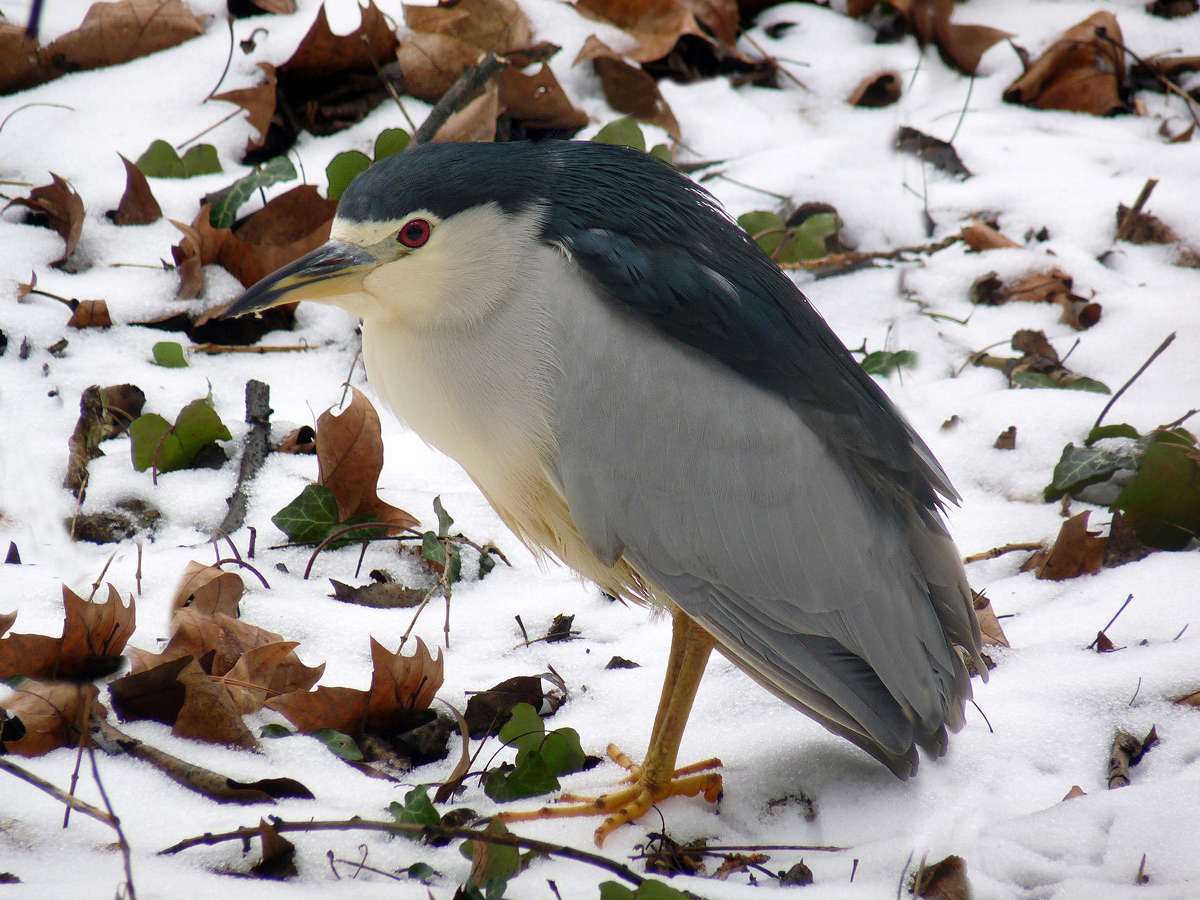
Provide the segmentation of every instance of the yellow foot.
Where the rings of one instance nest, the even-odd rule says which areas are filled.
[[[675,770],[665,783],[657,787],[647,782],[641,767],[635,765],[615,745],[609,744],[608,756],[631,773],[624,782],[633,782],[631,787],[597,797],[588,797],[569,794],[562,794],[556,802],[573,804],[565,806],[548,806],[537,810],[501,812],[494,818],[506,822],[593,815],[607,815],[606,819],[596,830],[594,835],[597,846],[601,846],[608,835],[622,825],[634,821],[650,810],[655,804],[671,796],[695,796],[702,793],[707,801],[716,803],[722,791],[722,776],[711,770],[722,766],[720,759],[711,759]]]

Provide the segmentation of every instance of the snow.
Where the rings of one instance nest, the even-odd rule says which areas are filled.
[[[1180,99],[1142,91],[1148,116],[1108,118],[1007,106],[999,97],[1021,68],[1004,42],[988,51],[973,85],[911,42],[875,46],[868,27],[813,5],[782,5],[763,14],[751,35],[807,87],[781,79],[781,91],[732,87],[723,80],[661,87],[683,129],[684,160],[720,158],[725,176],[705,182],[735,215],[774,203],[748,186],[837,206],[849,239],[865,250],[922,244],[925,202],[943,237],[986,212],[1015,240],[1046,227],[1048,241],[976,255],[956,246],[909,263],[817,281],[800,276],[804,291],[849,346],[917,350],[920,364],[884,385],[943,462],[964,499],[949,521],[963,554],[1057,535],[1061,510],[1040,497],[1064,443],[1082,440],[1108,397],[1071,391],[1009,390],[999,372],[964,365],[970,352],[1008,340],[1018,327],[1044,330],[1071,368],[1117,389],[1172,330],[1179,338],[1108,414],[1144,431],[1200,405],[1200,271],[1174,267],[1163,247],[1112,246],[1116,204],[1131,204],[1148,177],[1160,180],[1147,208],[1200,246],[1200,141],[1168,145],[1155,133],[1165,117],[1177,133],[1189,120]],[[1187,898],[1200,892],[1200,714],[1170,701],[1200,687],[1196,552],[1155,555],[1093,576],[1052,583],[1018,571],[1023,553],[969,565],[972,586],[987,592],[1011,642],[977,700],[945,760],[928,761],[907,784],[769,695],[720,657],[710,664],[679,759],[722,758],[726,792],[718,810],[696,799],[675,799],[607,841],[605,855],[621,861],[664,823],[674,838],[728,844],[837,844],[845,853],[771,853],[771,870],[787,869],[802,855],[817,877],[805,898],[893,897],[907,860],[962,855],[976,898]],[[270,383],[275,439],[339,401],[345,377],[366,390],[352,320],[335,309],[302,306],[295,334],[269,336],[264,343],[308,343],[305,354],[192,356],[187,370],[154,367],[149,349],[171,335],[122,325],[177,309],[175,273],[114,264],[158,265],[178,236],[170,222],[118,229],[104,218],[125,187],[118,152],[133,160],[157,137],[177,144],[216,123],[231,107],[203,100],[223,67],[229,39],[219,0],[187,0],[193,12],[213,15],[200,39],[121,67],[72,75],[0,101],[0,119],[28,103],[56,103],[15,113],[0,133],[0,179],[44,185],[52,170],[75,185],[87,207],[78,275],[52,269],[62,241],[10,210],[0,215],[0,326],[10,341],[0,363],[0,548],[15,540],[24,565],[0,568],[0,612],[20,611],[15,630],[58,634],[61,583],[85,595],[115,548],[71,542],[63,528],[75,502],[60,486],[83,388],[132,381],[167,418],[208,390],[236,441],[244,437],[243,384],[251,377]],[[380,496],[430,522],[436,494],[472,539],[497,542],[514,565],[455,588],[442,698],[462,709],[468,692],[554,666],[572,691],[552,726],[576,728],[592,754],[613,740],[637,757],[646,744],[668,649],[669,623],[609,601],[562,568],[542,568],[506,530],[461,470],[383,413],[387,453]],[[139,897],[408,897],[451,897],[470,867],[453,844],[440,850],[358,833],[294,834],[300,878],[280,884],[220,874],[249,867],[236,843],[156,856],[178,839],[255,823],[261,814],[293,819],[381,818],[406,789],[359,775],[310,738],[270,740],[259,755],[180,740],[156,723],[129,723],[128,731],[153,745],[241,780],[290,775],[311,787],[318,799],[251,808],[213,805],[130,758],[100,758],[103,781],[130,842]],[[370,635],[395,648],[412,614],[345,606],[327,597],[329,576],[352,582],[357,549],[322,554],[305,582],[306,551],[267,549],[283,539],[269,518],[316,475],[315,460],[273,455],[257,479],[250,514],[269,591],[247,575],[243,619],[297,641],[305,664],[327,663],[324,685],[367,686]],[[215,559],[206,537],[223,516],[237,471],[135,474],[123,439],[92,464],[85,513],[139,496],[165,515],[143,554],[135,645],[151,650],[167,634],[169,602],[186,561]],[[79,815],[64,832],[61,807],[26,783],[4,776],[0,790],[0,870],[22,878],[4,897],[112,897],[123,878],[110,829]],[[1144,14],[1142,0],[1103,3],[976,0],[956,9],[955,20],[1009,29],[1034,54],[1097,9],[1115,10],[1128,44],[1144,56],[1176,49],[1200,53],[1200,15],[1167,21]],[[1059,323],[1057,306],[971,307],[969,285],[991,270],[1005,277],[1054,266],[1073,275],[1075,292],[1103,304],[1102,322],[1080,334]],[[592,26],[555,0],[521,0],[538,38],[564,46],[551,65],[569,95],[594,119],[584,138],[613,118],[589,69],[570,65]],[[218,148],[224,174],[151,184],[168,220],[192,221],[198,196],[231,182],[250,129],[239,116],[203,137]],[[302,0],[297,16],[236,22],[236,39],[266,26],[252,55],[236,52],[222,91],[255,85],[260,61],[282,63],[310,25],[318,4]],[[509,897],[534,897],[593,898],[606,874],[575,861],[541,859],[509,886]],[[384,103],[361,124],[327,139],[304,135],[296,147],[310,179],[323,187],[323,166],[342,149],[368,149],[380,129],[405,126],[398,109]],[[950,138],[975,177],[956,181],[890,149],[899,124]],[[117,327],[107,332],[65,330],[65,308],[43,297],[14,300],[32,271],[40,288],[70,297],[106,299]],[[1120,791],[1106,791],[1107,750],[1118,727],[1142,735],[1156,724],[1161,740]],[[391,871],[423,858],[443,875],[432,887],[330,870],[325,853],[358,860],[364,845],[368,864]],[[863,77],[890,67],[901,75],[905,95],[895,107],[853,110],[842,101]],[[519,833],[590,850],[593,820],[521,824]],[[574,612],[581,641],[523,646],[514,616],[539,635],[558,612]],[[725,881],[675,878],[673,885],[713,899],[761,896],[738,874]],[[136,591],[137,548],[121,543],[104,577],[127,595]],[[75,755],[64,750],[20,764],[65,788]],[[46,4],[43,41],[76,26],[82,4]],[[576,793],[601,792],[621,774],[609,763],[564,781]],[[233,278],[210,266],[200,307],[227,301],[240,290]],[[1134,599],[1107,633],[1122,651],[1101,656],[1084,648],[1131,593]],[[442,640],[443,606],[435,601],[414,629],[432,648]],[[406,567],[387,545],[369,549],[362,569]],[[330,3],[334,30],[355,28],[354,3]],[[816,820],[772,800],[803,793],[815,801]],[[414,771],[413,783],[443,781],[454,759]],[[1015,424],[1017,450],[993,450],[995,435]],[[491,804],[473,784],[460,803],[484,811]],[[640,662],[638,670],[604,670],[614,653]],[[782,20],[797,23],[776,41],[762,29]],[[78,794],[99,804],[95,783],[85,774]],[[24,21],[26,5],[4,3],[9,21]],[[63,335],[71,344],[60,358],[46,352]],[[383,12],[402,22],[400,3],[383,0]],[[1144,853],[1149,884],[1133,885]],[[1088,795],[1059,803],[1074,784]]]

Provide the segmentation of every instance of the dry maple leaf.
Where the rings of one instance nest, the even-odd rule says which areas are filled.
[[[404,77],[405,93],[429,103],[435,103],[458,79],[467,66],[475,64],[479,60],[480,50],[454,36],[440,33],[414,32],[402,41],[397,51],[397,59]]]
[[[1011,646],[1006,637],[988,598],[982,594],[973,592],[973,604],[977,620],[979,624],[984,647],[988,645],[1007,647]]]
[[[447,35],[483,52],[492,51],[502,55],[511,50],[528,46],[532,40],[532,33],[527,19],[515,0],[460,0],[454,3],[440,3],[436,6],[404,5],[406,26],[415,32]]]
[[[961,857],[952,855],[930,866],[922,866],[917,876],[913,892],[915,896],[924,900],[971,900],[972,896],[968,879],[966,863]]]
[[[1103,116],[1125,111],[1129,108],[1122,96],[1125,79],[1124,53],[1119,46],[1123,39],[1115,15],[1107,11],[1098,12],[1069,29],[1011,85],[1005,90],[1003,98],[1006,102],[1044,109],[1058,109],[1089,113]],[[1098,31],[1110,39],[1099,36]]]
[[[211,651],[215,652],[211,667],[211,675],[223,676],[231,670],[243,654],[252,649],[284,640],[280,635],[261,629],[220,613],[209,617],[189,608],[176,611],[172,622],[173,634],[162,653],[156,654],[130,647],[128,654],[132,660],[131,672],[136,673],[184,656],[191,655],[199,659]]]
[[[28,37],[25,26],[10,22],[0,22],[0,95],[6,95],[27,89],[57,77],[48,60],[40,51],[37,41]]]
[[[324,671],[325,663],[315,667],[304,666],[294,652],[299,643],[291,641],[283,641],[258,647],[244,653],[232,669],[222,678],[222,682],[239,711],[244,714],[256,712],[271,698],[296,691],[308,691],[317,683]]]
[[[147,225],[159,220],[162,216],[161,208],[154,197],[146,177],[136,165],[121,155],[126,171],[126,187],[117,209],[106,213],[107,218],[116,225]]]
[[[63,71],[76,71],[116,65],[180,44],[203,33],[202,21],[191,13],[180,0],[122,0],[122,2],[101,2],[92,4],[78,28],[61,36],[46,47],[45,51],[51,59],[60,60]]]
[[[226,687],[206,673],[194,658],[179,673],[177,678],[184,688],[184,699],[171,729],[176,736],[256,750],[258,743],[243,721],[237,705]]]
[[[954,0],[887,0],[907,18],[920,45],[934,44],[938,48],[939,55],[946,64],[967,75],[974,75],[984,52],[999,41],[1014,35],[989,26],[955,24],[950,21],[955,8]]]
[[[497,119],[502,111],[499,100],[499,89],[494,79],[486,86],[481,94],[449,118],[438,130],[431,140],[439,142],[491,142],[495,139]]]
[[[587,114],[573,106],[548,65],[543,63],[535,74],[527,75],[514,68],[508,68],[499,74],[499,99],[509,117],[529,129],[578,130],[588,124]]]
[[[67,323],[68,327],[81,328],[106,328],[111,327],[112,323],[106,302],[102,299],[76,301],[72,314]]]
[[[262,147],[266,141],[271,122],[277,106],[277,80],[275,67],[269,63],[260,62],[256,65],[265,74],[265,82],[255,87],[234,90],[215,95],[212,99],[232,103],[242,107],[247,112],[247,120],[258,132],[258,137],[248,139],[246,150],[251,151]]]
[[[62,637],[26,634],[8,634],[0,640],[0,679],[19,673],[29,678],[86,679],[111,672],[111,667],[98,658],[110,658],[120,654],[134,629],[136,620],[133,596],[126,607],[116,589],[109,585],[109,600],[102,603],[88,602],[63,585],[63,594],[65,611]]]
[[[210,616],[220,613],[236,618],[238,614],[238,604],[244,592],[244,582],[238,574],[194,561],[189,562],[185,569],[181,583],[172,602],[172,612],[187,606],[203,615]]]
[[[20,719],[25,728],[24,736],[19,740],[5,743],[3,750],[29,757],[41,756],[61,747],[78,747],[84,720],[93,710],[102,717],[106,714],[104,707],[97,702],[98,690],[94,685],[59,682],[45,682],[31,679],[24,682],[9,699],[0,705],[13,717]]]
[[[337,501],[339,521],[344,521],[355,515],[366,514],[388,523],[398,530],[415,527],[419,522],[404,511],[383,502],[377,496],[377,481],[383,465],[383,444],[379,416],[370,402],[357,388],[351,388],[353,399],[343,412],[336,414],[332,408],[321,415],[317,423],[316,449],[319,467],[318,482],[332,492]]]
[[[61,257],[52,264],[57,266],[65,262],[76,249],[82,230],[85,212],[82,200],[69,183],[52,172],[52,184],[33,188],[28,198],[15,198],[5,207],[22,206],[46,217],[49,227],[58,233],[65,241],[65,250]]]
[[[680,140],[681,133],[678,121],[660,91],[654,78],[637,66],[632,65],[604,45],[592,35],[580,52],[581,58],[586,52],[591,59],[595,72],[599,76],[606,100],[614,110],[633,117],[640,122],[661,127],[675,140]]]
[[[626,55],[640,63],[655,61],[667,55],[683,35],[705,36],[693,12],[682,3],[675,0],[578,0],[574,8],[586,17],[611,24],[626,31],[637,43]]]
[[[1097,574],[1102,568],[1106,539],[1088,530],[1087,526],[1090,511],[1085,511],[1069,519],[1063,524],[1052,548],[1037,572],[1036,577],[1043,580],[1064,580],[1086,574]]]
[[[399,650],[394,653],[389,652],[372,637],[371,644],[373,671],[368,712],[368,723],[384,722],[392,709],[427,709],[444,681],[444,662],[440,648],[436,660],[418,636],[414,656],[403,656]]]
[[[330,28],[323,3],[319,10],[313,24],[292,55],[279,69],[291,76],[307,79],[336,78],[348,71],[374,72],[373,60],[385,60],[394,55],[398,42],[385,17],[372,2],[368,0],[367,6],[360,7],[361,19],[358,29],[347,35],[335,35]]]

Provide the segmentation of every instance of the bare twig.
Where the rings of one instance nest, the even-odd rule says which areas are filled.
[[[526,838],[513,834],[498,834],[473,828],[439,825],[426,825],[357,819],[334,821],[286,821],[272,817],[269,824],[277,832],[368,831],[407,835],[420,838],[451,839],[464,839],[517,848],[529,849],[540,853],[590,864],[607,871],[634,885],[640,885],[651,880],[642,876],[623,864],[597,854],[567,846]],[[181,841],[161,851],[159,855],[172,855],[197,846],[209,846],[231,841],[246,841],[260,834],[260,825],[217,834],[209,833]]]
[[[1123,394],[1170,345],[1176,339],[1176,333],[1172,332],[1167,337],[1134,374],[1130,378],[1112,397],[1101,412],[1093,426],[1093,430],[1099,427],[1105,416],[1111,408]]]
[[[189,348],[191,352],[209,355],[217,355],[231,353],[264,354],[298,352],[316,349],[316,345],[303,344],[287,345],[227,345],[208,342],[200,344],[194,344]]]
[[[1121,241],[1127,238],[1150,195],[1158,183],[1157,179],[1150,178],[1146,181],[1133,206],[1127,210],[1118,227],[1114,241]]]
[[[409,143],[410,148],[429,142],[452,115],[464,108],[485,85],[508,65],[506,60],[489,51],[481,61],[471,66],[466,67],[457,82],[444,94],[431,111],[426,119],[413,135]]]
[[[996,558],[1012,552],[1027,551],[1035,551],[1043,549],[1046,545],[1042,542],[1017,542],[995,547],[989,550],[971,554],[963,558],[963,565]]]
[[[250,484],[263,464],[269,452],[270,389],[268,384],[252,379],[245,384],[245,421],[251,426],[242,450],[239,471],[235,489],[228,501],[229,508],[216,533],[228,535],[240,529],[244,523],[249,503],[247,493]],[[235,547],[233,554],[238,555]]]
[[[851,263],[878,260],[894,260],[910,254],[932,254],[948,247],[962,239],[960,234],[954,234],[933,243],[903,247],[888,251],[864,252],[855,251],[828,255],[814,260],[804,260],[792,263],[779,263],[780,268],[786,270],[810,270]]]
[[[249,563],[239,558],[232,557],[218,559],[214,564],[214,568],[219,568],[225,564],[234,564],[247,569],[252,572],[256,576],[266,589],[270,590],[270,586],[265,578],[257,568]]]
[[[5,771],[41,790],[65,805],[101,822],[111,827],[115,827],[114,816],[73,796],[15,763],[4,756],[0,756],[0,771]]]
[[[136,900],[136,891],[133,879],[131,855],[131,848],[120,825],[120,821],[114,811],[99,774],[94,747],[88,746],[88,752],[94,779],[101,797],[108,812],[112,819],[112,826],[116,832],[118,840],[118,847],[122,855],[126,877],[126,884],[129,900]]]
[[[1112,626],[1120,615],[1133,599],[1134,595],[1130,593],[1126,600],[1106,625],[1097,635],[1097,638],[1084,649],[1092,649],[1097,645],[1101,635],[1105,635],[1108,628]]]

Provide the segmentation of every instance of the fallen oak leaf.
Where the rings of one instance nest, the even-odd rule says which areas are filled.
[[[568,98],[548,65],[543,62],[536,73],[527,75],[517,69],[510,67],[499,74],[499,100],[509,118],[521,124],[525,129],[548,130],[573,134],[588,124],[588,115],[574,106]]]
[[[69,183],[51,172],[52,184],[35,187],[27,198],[14,198],[4,207],[21,206],[45,217],[47,225],[64,239],[65,245],[63,255],[51,265],[60,266],[74,253],[80,239],[85,213],[83,202],[79,195]]]
[[[194,658],[182,668],[176,677],[184,689],[184,700],[172,725],[172,733],[177,736],[248,749],[256,749],[260,746],[243,721],[238,706],[224,684],[212,678]]]
[[[100,2],[91,4],[80,27],[61,36],[46,47],[46,53],[52,59],[59,59],[63,71],[79,71],[121,64],[158,51],[176,46],[202,34],[204,29],[201,20],[191,13],[180,0],[121,0],[121,2]]]
[[[136,617],[132,595],[127,606],[122,603],[119,593],[110,584],[108,601],[94,603],[84,599],[64,585],[62,589],[64,606],[64,623],[61,637],[55,638],[43,635],[10,633],[0,639],[0,679],[17,674],[32,678],[89,680],[115,671],[111,660],[122,652],[135,627]]]
[[[172,621],[172,635],[163,651],[157,654],[131,647],[127,652],[132,661],[131,671],[136,673],[168,661],[191,655],[199,660],[213,651],[210,674],[221,677],[231,670],[243,654],[254,648],[283,641],[282,636],[246,623],[221,613],[208,617],[193,609],[185,607],[176,611]]]
[[[254,648],[243,653],[234,666],[220,681],[229,693],[239,711],[244,714],[257,712],[270,698],[297,691],[308,691],[318,682],[325,669],[324,663],[314,667],[304,666],[294,652],[299,642],[281,641]]]
[[[973,592],[973,606],[980,629],[984,645],[1011,647],[1005,635],[988,597],[981,593]]]
[[[881,108],[898,102],[902,95],[901,79],[897,72],[889,71],[878,72],[863,79],[846,100],[849,105],[864,108]]]
[[[479,49],[453,35],[428,32],[415,32],[401,40],[396,55],[404,80],[404,89],[407,94],[429,103],[434,103],[457,82],[466,67],[478,63],[480,56]],[[405,6],[406,13],[416,8]]]
[[[1125,96],[1125,68],[1123,51],[1117,46],[1122,42],[1122,34],[1114,14],[1108,11],[1098,12],[1064,32],[1002,95],[1005,102],[1043,109],[1062,109],[1104,116],[1130,111]]]
[[[223,613],[233,618],[237,618],[239,602],[245,590],[243,579],[236,573],[224,571],[216,567],[203,564],[193,560],[187,564],[180,584],[172,601],[171,608],[173,612],[184,607],[189,607],[201,614],[207,616]]]
[[[1041,580],[1063,580],[1080,576],[1097,574],[1102,569],[1105,546],[1107,539],[1094,532],[1090,532],[1087,527],[1090,511],[1085,511],[1067,520],[1063,525],[1047,557],[1037,570],[1036,577]]]
[[[145,174],[132,162],[122,155],[118,154],[123,162],[126,172],[126,186],[117,209],[106,212],[106,217],[114,224],[121,226],[150,224],[159,220],[162,216],[161,208],[154,197]]]
[[[259,149],[265,144],[277,103],[277,79],[275,67],[269,63],[261,62],[256,65],[263,72],[265,79],[263,83],[254,87],[233,90],[214,95],[212,99],[234,104],[241,107],[247,114],[246,119],[257,132],[259,136],[248,138],[246,152]]]
[[[95,685],[88,683],[48,682],[31,679],[24,682],[11,697],[0,703],[10,716],[19,719],[24,727],[23,736],[17,740],[4,742],[3,751],[29,757],[40,756],[62,747],[78,747],[83,733],[80,725],[93,710],[102,717],[107,713],[97,699],[99,692]]]
[[[368,0],[367,6],[360,8],[360,24],[355,31],[347,35],[335,35],[329,25],[324,3],[319,9],[312,25],[290,58],[279,67],[279,72],[291,78],[315,79],[340,77],[349,71],[374,72],[373,60],[386,60],[395,53],[398,42],[385,17],[374,4],[373,0]]]
[[[967,875],[966,862],[960,856],[951,855],[930,866],[921,866],[915,879],[913,890],[914,896],[926,900],[971,900],[972,895]]]
[[[404,5],[405,23],[414,32],[450,36],[482,52],[490,51],[503,55],[514,49],[528,46],[532,41],[532,33],[527,18],[515,0],[459,0],[455,3],[435,6]]]
[[[650,62],[664,58],[684,35],[705,36],[693,12],[684,5],[673,0],[578,0],[573,7],[584,17],[616,26],[626,32],[637,43],[625,54],[638,63]]]
[[[681,133],[679,124],[653,78],[639,67],[631,64],[593,35],[588,38],[576,59],[575,64],[589,59],[601,83],[607,103],[617,112],[631,116],[640,122],[661,127],[675,140],[679,141]]]

